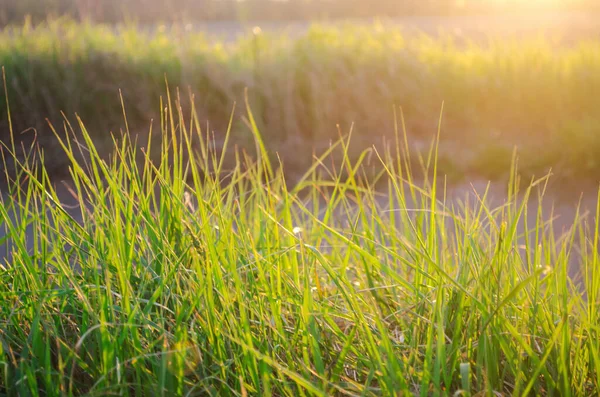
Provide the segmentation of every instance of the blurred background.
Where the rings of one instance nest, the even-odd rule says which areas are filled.
[[[403,129],[410,138],[411,152],[424,156],[437,130],[443,105],[440,171],[458,183],[475,178],[502,180],[508,176],[515,149],[525,177],[541,176],[551,170],[561,179],[597,183],[600,169],[600,2],[589,0],[113,0],[0,0],[0,63],[5,71],[9,107],[0,107],[0,139],[9,143],[11,130],[25,153],[33,144],[44,148],[47,167],[54,176],[66,175],[68,164],[53,133],[78,132],[78,115],[102,151],[111,152],[112,135],[127,132],[141,137],[141,144],[160,135],[161,99],[166,97],[168,84],[172,97],[179,95],[184,112],[197,111],[202,129],[222,140],[230,123],[231,111],[236,108],[231,125],[233,142],[251,151],[253,147],[245,106],[247,89],[249,105],[274,157],[279,153],[289,175],[301,173],[313,162],[313,154],[325,151],[332,142],[352,131],[351,154],[357,159],[363,149],[373,146],[384,147]],[[128,123],[123,122],[122,98]]]
[[[106,23],[114,23],[132,20],[142,23],[153,23],[181,21],[271,20],[278,21],[351,18],[386,17],[395,17],[411,15],[463,15],[467,14],[550,10],[588,10],[599,6],[598,2],[593,0],[402,0],[255,0],[65,0],[2,0],[2,8],[0,18],[3,24],[22,21],[25,15],[29,15],[36,21],[43,20],[49,16],[64,16]]]

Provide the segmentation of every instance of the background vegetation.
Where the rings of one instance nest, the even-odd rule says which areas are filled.
[[[112,23],[134,20],[141,23],[182,22],[217,20],[277,20],[281,21],[298,20],[312,20],[319,18],[389,17],[411,15],[448,15],[549,10],[576,10],[597,8],[598,4],[592,0],[527,0],[399,0],[293,0],[289,1],[273,0],[246,0],[242,2],[235,0],[51,0],[0,0],[0,24],[14,23],[20,24],[28,14],[36,21],[44,20],[49,16],[68,16],[82,20],[92,20],[97,22]]]
[[[200,121],[221,140],[235,103],[243,103],[246,87],[258,123],[272,152],[278,151],[291,170],[307,169],[314,149],[321,151],[342,134],[354,128],[353,154],[394,134],[394,106],[403,108],[408,133],[415,138],[415,150],[434,133],[442,103],[446,101],[440,159],[446,173],[460,175],[476,171],[492,178],[507,171],[515,144],[523,154],[523,171],[539,174],[554,165],[562,175],[594,176],[600,167],[598,134],[600,97],[600,43],[591,41],[566,44],[551,38],[506,39],[472,42],[466,39],[405,37],[399,29],[378,24],[330,28],[316,25],[307,34],[294,38],[264,34],[251,35],[232,43],[215,41],[181,28],[141,31],[136,28],[116,28],[58,20],[52,23],[8,29],[0,34],[0,64],[5,66],[12,121],[19,140],[29,143],[35,138],[46,149],[49,169],[64,170],[65,159],[55,154],[58,146],[46,123],[46,118],[60,126],[63,112],[69,116],[80,113],[99,148],[112,145],[109,132],[117,133],[125,126],[119,96],[121,92],[132,134],[147,137],[151,118],[159,122],[160,96],[166,93],[166,79],[173,89],[180,86],[185,108],[191,109],[191,101],[185,101],[191,91]],[[252,147],[248,126],[238,111],[233,118],[233,140],[243,146]],[[7,110],[3,106],[0,112],[2,140],[8,141]]]

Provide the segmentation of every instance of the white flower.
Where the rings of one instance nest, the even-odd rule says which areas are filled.
[[[392,330],[392,338],[397,342],[395,343],[404,344],[405,342],[405,337],[403,332],[396,328]]]

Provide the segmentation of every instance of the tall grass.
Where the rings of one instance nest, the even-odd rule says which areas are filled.
[[[600,390],[598,223],[588,225],[578,216],[567,233],[558,235],[540,205],[534,225],[525,221],[526,203],[543,192],[544,180],[537,181],[519,195],[515,176],[505,206],[491,208],[485,195],[463,206],[446,201],[442,182],[436,179],[413,180],[406,136],[401,127],[387,150],[366,152],[354,163],[348,159],[348,140],[341,140],[330,150],[342,152],[342,163],[330,168],[324,158],[316,158],[303,179],[290,187],[268,155],[252,113],[245,114],[259,154],[257,162],[230,147],[238,162],[225,169],[222,150],[217,152],[195,113],[188,117],[168,100],[159,120],[162,133],[161,160],[136,161],[142,149],[126,138],[115,142],[110,160],[102,160],[81,120],[77,122],[79,141],[71,133],[62,139],[63,155],[70,159],[71,189],[80,206],[77,214],[62,205],[49,176],[33,154],[16,167],[20,173],[0,207],[1,219],[12,243],[12,261],[3,263],[0,274],[0,391],[9,395],[306,395],[490,395],[497,393],[520,395],[596,395]],[[369,156],[378,160],[384,172],[377,179],[384,190],[377,190],[361,178],[363,161]],[[435,171],[438,148],[433,144],[424,168]],[[77,160],[76,152],[82,147],[90,151],[85,164]],[[578,284],[569,275],[571,265],[581,268]],[[194,146],[199,148],[195,156],[187,156]]]
[[[389,111],[394,104],[405,109],[407,132],[417,141],[430,139],[442,101],[447,102],[440,156],[445,172],[453,169],[460,175],[478,171],[493,178],[509,169],[513,147],[518,145],[523,154],[522,171],[541,176],[550,165],[566,176],[595,176],[598,170],[598,115],[600,84],[600,46],[597,41],[571,43],[550,37],[477,40],[405,36],[400,29],[385,25],[328,27],[314,25],[305,36],[293,37],[262,34],[246,36],[234,42],[216,41],[179,27],[145,30],[89,25],[60,20],[42,25],[8,29],[0,33],[0,64],[6,68],[13,107],[13,122],[17,133],[35,126],[38,140],[49,153],[60,150],[44,119],[61,123],[63,110],[70,118],[76,111],[85,121],[100,152],[110,152],[110,138],[104,131],[124,128],[118,96],[121,89],[127,109],[130,129],[136,134],[145,129],[151,118],[159,119],[157,98],[163,93],[165,78],[174,86],[189,87],[196,96],[196,108],[200,122],[222,140],[229,123],[233,102],[242,103],[244,90],[248,86],[256,120],[270,149],[279,151],[296,171],[310,168],[312,149],[325,150],[338,136],[336,125],[347,131],[354,124],[355,138],[350,152],[355,160],[363,149],[394,135]],[[253,146],[246,124],[237,116],[232,125],[232,138],[237,144]],[[46,165],[59,171],[66,164],[53,155],[54,161]],[[18,138],[31,141],[35,133],[30,131]],[[6,121],[2,123],[2,140],[7,139]],[[7,119],[3,110],[0,119]]]

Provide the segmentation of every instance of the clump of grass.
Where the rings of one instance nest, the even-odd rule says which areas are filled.
[[[49,153],[61,151],[45,120],[61,123],[63,110],[70,118],[76,112],[84,119],[100,152],[110,153],[111,141],[106,131],[124,128],[118,98],[120,89],[127,107],[130,129],[136,133],[145,129],[151,118],[159,119],[157,98],[164,92],[165,75],[172,86],[189,87],[196,95],[196,109],[200,121],[222,139],[227,128],[233,103],[243,103],[244,89],[248,87],[256,121],[271,149],[296,159],[298,172],[309,168],[312,149],[324,150],[338,138],[336,124],[346,131],[354,124],[355,153],[394,135],[390,112],[392,105],[402,106],[406,115],[407,131],[413,137],[428,140],[442,101],[447,103],[441,151],[448,151],[446,143],[459,141],[474,148],[484,147],[491,141],[502,141],[510,154],[515,146],[536,152],[543,162],[522,163],[523,170],[553,167],[556,174],[561,172],[562,155],[549,149],[547,155],[540,155],[539,147],[547,148],[549,137],[564,135],[582,120],[588,121],[581,133],[569,134],[569,146],[580,148],[589,159],[597,156],[596,146],[587,145],[600,124],[596,115],[600,102],[595,92],[600,91],[600,45],[596,42],[561,43],[550,38],[508,39],[474,43],[467,40],[405,36],[400,29],[382,25],[329,27],[314,25],[305,36],[293,37],[258,34],[230,42],[215,41],[175,26],[171,29],[142,30],[135,27],[116,28],[59,20],[46,24],[7,29],[0,34],[0,62],[7,70],[9,91],[13,106],[13,123],[17,132],[36,127],[38,140]],[[244,121],[236,116],[232,126],[232,137],[238,144],[253,144]],[[590,175],[590,162],[575,155],[572,170]],[[465,164],[462,156],[454,156],[455,168],[481,168],[481,164]],[[58,171],[65,165],[57,154],[46,166]],[[33,133],[18,136],[26,141]],[[1,110],[0,120],[6,120],[6,114]]]
[[[490,209],[485,194],[470,205],[458,206],[447,201],[437,178],[414,181],[404,133],[385,151],[371,151],[384,171],[378,178],[383,191],[361,181],[361,165],[368,153],[351,163],[346,139],[336,143],[343,155],[340,167],[325,167],[324,158],[317,158],[303,179],[291,188],[270,160],[251,112],[246,115],[258,149],[256,161],[233,149],[238,162],[226,170],[223,154],[212,149],[195,113],[187,121],[181,107],[168,105],[160,118],[163,135],[161,161],[137,161],[140,149],[125,136],[108,160],[102,159],[82,121],[80,141],[67,134],[61,143],[70,164],[73,194],[81,208],[76,211],[62,205],[48,174],[33,157],[18,166],[19,175],[0,207],[1,221],[8,232],[12,259],[4,263],[0,272],[0,390],[10,395],[95,395],[112,393],[139,395],[363,395],[440,394],[593,395],[600,391],[599,316],[600,307],[599,224],[588,225],[578,217],[564,235],[558,235],[540,205],[534,225],[526,222],[527,200],[535,197],[542,179],[517,196],[515,178],[506,205]],[[438,148],[434,145],[423,167],[435,172]],[[581,269],[578,285],[568,276],[573,263]],[[83,145],[90,152],[83,164],[74,153]],[[197,155],[187,156],[197,142]]]

